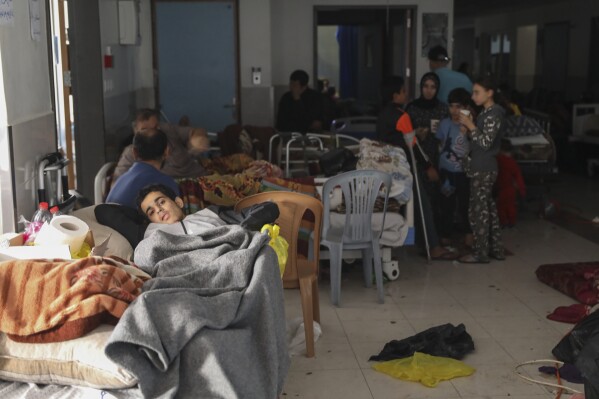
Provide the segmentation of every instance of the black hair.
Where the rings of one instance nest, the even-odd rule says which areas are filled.
[[[513,114],[513,111],[508,101],[502,92],[496,79],[490,75],[486,75],[478,78],[474,80],[473,84],[477,84],[481,86],[487,90],[493,90],[493,101],[503,107],[508,115]]]
[[[448,96],[448,104],[456,103],[466,107],[468,106],[473,107],[473,102],[471,98],[471,94],[465,89],[460,87],[452,90]]]
[[[162,131],[158,129],[143,129],[135,134],[133,138],[133,145],[139,158],[144,161],[159,160],[162,158],[168,145],[168,140],[166,134]]]
[[[148,120],[152,117],[157,117],[155,118],[159,119],[159,113],[157,110],[148,108],[143,108],[136,111],[135,118],[136,121],[144,121]]]
[[[429,49],[428,55],[428,59],[432,61],[435,61],[448,62],[451,60],[449,59],[447,50],[442,46],[440,44]]]
[[[387,104],[393,100],[393,94],[400,93],[404,85],[404,81],[402,77],[396,75],[394,76],[389,76],[384,79],[381,85],[381,93],[383,104]]]
[[[141,213],[145,215],[145,212],[141,209],[141,205],[147,195],[153,192],[159,192],[163,194],[169,198],[174,201],[177,196],[175,192],[170,188],[162,184],[152,184],[144,187],[139,191],[135,201],[137,208]]]
[[[292,81],[298,81],[302,87],[307,86],[309,79],[309,75],[303,70],[295,70],[290,76],[289,80]]]

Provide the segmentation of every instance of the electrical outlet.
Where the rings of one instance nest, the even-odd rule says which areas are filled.
[[[261,68],[259,67],[252,67],[252,83],[255,85],[260,85],[261,83]]]

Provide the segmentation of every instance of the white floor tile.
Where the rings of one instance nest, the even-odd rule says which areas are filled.
[[[374,320],[370,321],[346,321],[342,323],[350,343],[365,342],[387,342],[396,339],[402,339],[416,334],[413,328],[407,321],[401,321]]]
[[[348,342],[338,342],[322,341],[318,340],[315,346],[315,357],[308,358],[303,355],[299,355],[293,356],[290,371],[296,371],[334,370],[353,369],[360,368],[354,352]]]
[[[290,371],[283,390],[283,398],[331,399],[333,398],[346,399],[367,399],[372,397],[369,387],[360,369],[355,369],[351,370],[322,370],[317,372],[303,371]]]
[[[465,397],[469,396],[473,397],[482,398],[495,395],[499,396],[530,395],[540,395],[544,393],[544,390],[538,386],[525,381],[517,376],[514,371],[514,365],[508,365],[501,364],[497,365],[480,365],[476,367],[476,372],[472,375],[468,377],[451,380],[451,382],[458,391],[461,397]]]

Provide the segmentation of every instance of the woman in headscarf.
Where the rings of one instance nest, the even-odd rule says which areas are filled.
[[[431,204],[435,225],[438,226],[440,212],[439,201],[439,177],[438,173],[439,143],[435,136],[439,121],[449,116],[448,106],[436,98],[440,85],[439,77],[433,72],[424,74],[420,82],[420,97],[407,104],[406,111],[410,116],[418,141],[414,149],[416,159],[418,163],[418,171]]]

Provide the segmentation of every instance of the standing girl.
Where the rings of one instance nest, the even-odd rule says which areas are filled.
[[[460,258],[460,262],[467,263],[488,263],[490,257],[499,260],[505,260],[504,250],[501,240],[501,231],[498,218],[496,205],[493,196],[492,191],[498,172],[496,157],[499,151],[504,124],[503,122],[505,111],[501,106],[496,103],[498,91],[496,83],[489,77],[485,77],[474,81],[472,98],[476,105],[483,107],[483,111],[478,115],[475,126],[470,115],[460,114],[460,123],[467,128],[470,141],[470,155],[465,158],[464,167],[467,174],[470,178],[470,189],[469,220],[474,237],[473,252]]]

